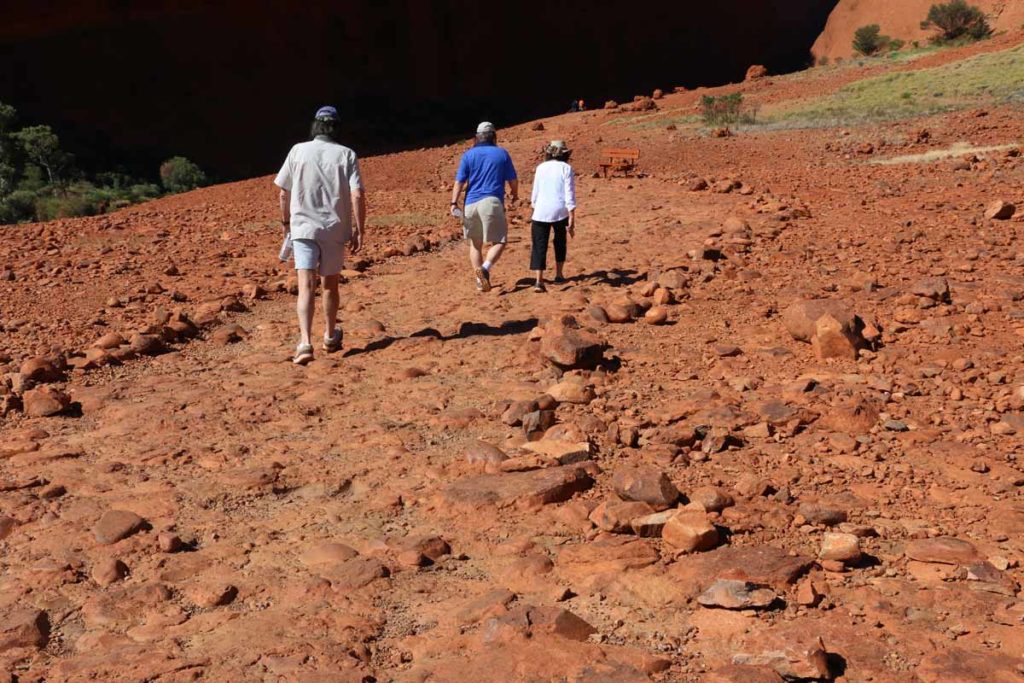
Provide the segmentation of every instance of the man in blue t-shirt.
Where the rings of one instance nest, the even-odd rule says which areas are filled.
[[[518,181],[516,172],[509,153],[496,144],[497,137],[494,125],[488,121],[478,125],[475,145],[462,156],[453,188],[451,206],[452,215],[462,219],[464,236],[469,243],[470,261],[474,270],[478,290],[485,292],[491,290],[490,270],[500,257],[507,241],[507,222],[504,207],[505,184],[508,183],[513,203],[518,200]],[[465,209],[461,213],[457,210],[460,196],[466,190]],[[490,245],[486,258],[482,257],[482,249],[484,242]]]

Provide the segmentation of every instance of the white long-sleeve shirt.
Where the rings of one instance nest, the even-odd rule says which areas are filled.
[[[536,170],[532,188],[531,203],[534,209],[532,219],[541,222],[556,222],[568,218],[570,212],[576,208],[575,181],[571,165],[557,160],[549,160],[539,165]]]

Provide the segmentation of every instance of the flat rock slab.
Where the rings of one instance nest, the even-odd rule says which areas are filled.
[[[107,545],[113,544],[139,531],[145,523],[143,519],[135,513],[123,510],[107,510],[97,523],[94,529],[95,538],[100,544]]]
[[[787,551],[770,546],[727,546],[702,554],[679,559],[670,571],[681,579],[681,584],[687,584],[692,581],[699,585],[698,591],[706,586],[708,579],[722,579],[739,581],[766,586],[781,590],[792,584],[811,566],[813,558],[801,555],[790,555]]]
[[[463,478],[449,485],[441,491],[441,499],[447,504],[459,507],[484,507],[489,506],[504,507],[515,505],[534,507],[566,501],[576,494],[590,488],[595,482],[583,468],[572,466],[565,466],[525,472],[487,474]]]
[[[748,609],[766,609],[775,601],[777,596],[772,590],[765,588],[760,588],[744,581],[718,579],[703,593],[698,598],[698,603],[706,607],[741,610]]]
[[[978,562],[981,558],[976,548],[969,542],[951,537],[940,537],[914,541],[908,544],[905,552],[908,558],[921,562],[948,564],[970,564]]]

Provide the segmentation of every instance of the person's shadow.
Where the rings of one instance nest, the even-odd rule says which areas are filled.
[[[485,323],[471,322],[465,322],[460,325],[458,331],[451,335],[446,336],[434,328],[425,328],[412,333],[405,337],[388,336],[374,341],[361,348],[349,349],[343,353],[341,357],[350,357],[387,349],[396,342],[408,339],[428,337],[443,341],[449,341],[479,336],[505,336],[527,334],[540,322],[537,318],[527,318],[529,319],[505,321],[496,327]]]

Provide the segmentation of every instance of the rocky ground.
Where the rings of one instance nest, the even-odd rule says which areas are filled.
[[[275,261],[278,237],[269,178],[212,188],[93,219],[7,228],[0,254],[0,324],[5,380],[0,393],[0,681],[763,681],[800,680],[950,682],[1024,680],[1024,602],[1019,597],[1023,551],[1024,257],[1017,214],[1024,164],[1015,146],[1024,130],[1017,108],[990,107],[893,124],[706,137],[660,125],[631,128],[617,110],[564,116],[502,132],[525,178],[546,138],[566,138],[576,150],[581,215],[566,282],[539,296],[529,289],[527,208],[514,208],[513,239],[488,295],[476,293],[454,227],[442,218],[459,146],[365,160],[375,231],[344,285],[345,350],[301,369],[287,362],[295,342],[290,277]],[[805,97],[835,87],[835,72],[745,85],[751,97]],[[602,147],[639,146],[643,177],[591,178]],[[964,142],[1002,149],[929,163],[875,164],[881,158],[939,150]],[[660,112],[691,111],[702,92],[658,99]]]

